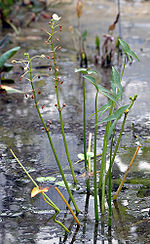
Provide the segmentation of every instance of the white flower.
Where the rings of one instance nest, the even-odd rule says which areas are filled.
[[[43,60],[45,57],[45,55],[42,54],[41,57]]]
[[[62,18],[57,15],[58,14],[53,14],[52,16],[53,20],[58,21]]]

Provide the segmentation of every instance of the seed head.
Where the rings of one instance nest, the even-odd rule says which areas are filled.
[[[20,81],[22,80],[24,76],[22,74],[19,78],[19,82]]]

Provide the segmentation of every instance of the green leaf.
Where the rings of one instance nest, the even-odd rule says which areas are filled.
[[[125,105],[121,107],[117,110],[111,115],[110,115],[106,118],[104,119],[100,122],[97,124],[103,124],[101,123],[107,122],[113,120],[119,120],[120,119],[122,115],[129,106],[131,104],[126,104],[128,105]]]
[[[66,187],[63,181],[59,181],[55,183],[55,185],[62,186],[62,187]],[[69,183],[68,183],[69,188],[73,185]]]
[[[103,111],[105,111],[109,108],[111,107],[112,103],[112,102],[110,99],[107,104],[105,104],[102,106],[101,107],[97,112],[98,114],[99,112],[103,113]],[[94,112],[90,117],[94,116],[95,114]]]
[[[4,66],[5,62],[13,56],[20,48],[21,47],[17,47],[13,48],[4,53],[0,56],[0,68]]]
[[[84,43],[85,42],[87,37],[88,31],[86,30],[85,29],[82,35],[82,39]]]
[[[87,78],[86,79],[90,80],[90,81],[96,88],[98,92],[99,92],[110,99],[116,103],[117,101],[110,95],[113,95],[111,91],[108,90],[99,84],[97,84],[95,78],[91,76],[87,75],[83,77]]]
[[[6,63],[0,68],[0,72],[9,72],[13,67],[14,66],[10,64],[6,64]]]
[[[137,60],[138,61],[140,61],[136,54],[131,50],[129,45],[124,41],[120,39],[119,40],[119,41],[125,54],[127,55],[130,61],[131,61],[131,60],[130,56]]]
[[[99,36],[96,36],[96,49],[99,49],[100,47],[100,41]]]
[[[43,182],[48,181],[52,182],[56,180],[56,177],[52,177],[51,176],[47,177],[39,177],[35,179],[39,182]]]
[[[119,119],[118,120],[114,120],[114,121],[111,126],[109,130],[108,138],[110,138],[111,135]]]
[[[84,154],[80,153],[77,155],[80,160],[84,160]]]
[[[88,152],[86,153],[87,155],[88,160],[89,158],[94,157],[94,153],[92,152]],[[81,153],[77,155],[80,160],[84,160],[84,154]]]
[[[101,112],[98,117],[98,121],[102,115],[111,107],[111,103],[107,104],[109,103],[105,104],[103,107],[103,110]],[[112,102],[110,99],[109,102]]]
[[[122,95],[122,93],[123,91],[120,79],[120,76],[117,70],[113,67],[112,67],[111,82],[112,88],[114,93],[116,94],[115,88],[118,88],[120,92],[121,97]]]
[[[87,158],[89,158],[94,157],[94,153],[92,152],[87,152]]]
[[[7,90],[5,91],[9,94],[16,93],[25,93],[19,90],[5,85],[1,85],[0,88],[1,88],[5,90]]]
[[[81,72],[83,74],[96,74],[98,73],[94,70],[92,70],[84,68],[81,68],[77,69],[76,67],[75,72]]]

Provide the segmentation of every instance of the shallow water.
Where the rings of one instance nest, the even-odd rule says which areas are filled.
[[[75,193],[75,198],[80,210],[79,219],[82,224],[79,230],[73,224],[71,215],[65,211],[65,207],[53,187],[49,191],[48,195],[62,211],[58,218],[65,223],[67,227],[72,226],[72,233],[66,236],[61,228],[52,221],[47,221],[53,212],[43,201],[40,196],[31,200],[30,193],[33,186],[12,157],[8,148],[13,149],[18,157],[34,178],[41,176],[55,175],[57,181],[61,180],[52,152],[48,147],[48,141],[45,134],[41,129],[42,125],[34,108],[33,102],[31,98],[26,99],[23,95],[14,95],[1,96],[0,109],[1,113],[0,130],[0,205],[0,233],[1,243],[45,243],[111,243],[115,244],[120,243],[148,243],[150,239],[149,209],[150,190],[150,137],[149,133],[150,125],[150,101],[149,97],[150,91],[149,72],[150,53],[149,40],[144,47],[145,40],[149,37],[148,29],[150,21],[149,13],[150,3],[139,1],[122,1],[122,31],[123,37],[131,46],[140,58],[140,63],[136,62],[127,67],[123,80],[124,92],[123,103],[129,103],[129,97],[138,94],[138,98],[128,118],[119,154],[117,156],[113,172],[113,191],[117,190],[118,181],[126,170],[139,142],[142,146],[128,177],[127,181],[120,195],[117,203],[113,205],[113,221],[112,228],[108,227],[107,217],[101,218],[98,227],[94,221],[93,197],[88,198],[84,193],[85,185],[84,178],[78,178],[81,186],[79,190],[80,194]],[[69,4],[54,6],[53,11],[61,15],[64,27],[62,34],[62,51],[59,55],[59,64],[64,83],[61,89],[61,103],[65,102],[67,106],[63,111],[64,122],[71,158],[74,163],[78,160],[77,154],[83,151],[82,120],[82,86],[79,76],[73,72],[78,65],[71,35],[67,30],[70,25],[77,26],[73,2]],[[98,33],[103,41],[103,33],[105,33],[117,14],[117,8],[114,1],[86,1],[83,15],[81,19],[81,30],[88,29],[87,50],[90,68],[95,68],[93,63],[95,48],[95,37]],[[43,110],[43,115],[46,121],[52,120],[53,124],[51,129],[52,137],[63,167],[66,167],[66,158],[61,137],[57,111],[55,107],[55,96],[54,89],[50,87],[51,78],[46,68],[41,70],[41,79],[35,81],[35,87],[41,91],[39,103],[46,106]],[[17,38],[18,43],[22,46],[22,50],[17,54],[19,59],[24,51],[29,51],[31,55],[42,54],[47,54],[47,47],[43,45],[43,40],[47,36],[41,32],[39,37],[38,28],[48,25],[44,20],[40,23],[35,23],[30,29],[25,29]],[[86,83],[88,131],[94,132],[94,121],[88,117],[94,112],[94,100],[95,90],[90,84]],[[26,93],[31,89],[27,81],[18,81],[19,73],[11,74],[16,80],[15,85]],[[97,67],[100,77],[99,82],[109,87],[109,80],[105,74],[106,70],[102,71]],[[101,153],[102,143],[101,139],[104,133],[104,126],[99,126],[98,139],[99,153]],[[40,38],[36,41],[21,41],[21,37],[32,36],[31,33]],[[82,172],[83,162],[75,166],[75,171],[78,177]],[[99,99],[99,106],[106,101],[100,94]],[[64,188],[60,189],[68,200],[68,196]],[[132,123],[134,123],[136,138],[132,132]],[[40,63],[33,63],[35,71],[40,72],[36,68]],[[65,173],[70,181],[67,167]],[[54,182],[49,182],[45,185],[54,184]]]

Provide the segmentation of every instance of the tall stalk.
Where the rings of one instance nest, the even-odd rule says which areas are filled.
[[[98,90],[97,90],[95,98],[95,125],[94,140],[94,200],[95,216],[95,220],[98,221],[99,219],[98,212],[98,208],[97,193],[97,119],[98,121],[97,114],[97,104],[98,94]]]
[[[69,187],[66,179],[62,168],[56,152],[50,135],[49,130],[46,125],[39,109],[38,102],[37,104],[37,99],[35,89],[33,83],[33,78],[31,64],[31,60],[29,56],[29,54],[25,55],[27,56],[29,64],[30,83],[31,83],[33,94],[35,105],[40,118],[45,130],[47,134],[48,138],[50,144],[56,161],[60,172],[65,185],[69,195],[78,214],[79,212],[79,210],[74,199],[70,189]]]
[[[109,130],[111,125],[111,121],[107,122],[104,136],[103,143],[103,150],[102,155],[101,166],[99,182],[98,188],[99,186],[99,192],[101,188],[102,185],[102,191],[101,208],[102,214],[104,213],[105,207],[105,180],[104,176],[105,178],[106,166],[106,162],[107,150],[109,135]],[[113,110],[113,102],[112,105],[110,109],[109,115],[111,115]]]
[[[127,111],[126,112],[125,110],[124,117],[121,128],[117,142],[115,148],[111,161],[111,164],[109,168],[110,170],[110,167],[111,169],[114,162],[118,149],[121,139],[124,128],[128,113],[129,113],[129,111],[132,107],[137,97],[137,95],[136,95],[132,97],[130,97],[131,103]],[[105,180],[107,182],[109,174],[109,169],[108,172],[106,175]]]
[[[73,179],[75,184],[77,183],[77,181],[72,164],[70,157],[68,148],[65,134],[64,129],[63,121],[62,116],[62,109],[60,105],[59,95],[58,86],[58,77],[57,73],[58,71],[56,63],[56,57],[55,52],[56,48],[54,48],[54,41],[53,36],[55,32],[54,32],[56,25],[55,27],[55,22],[54,20],[51,24],[51,28],[50,39],[49,37],[52,52],[53,56],[54,71],[55,81],[56,98],[57,100],[57,106],[59,114],[59,116],[61,127],[62,135],[65,149],[66,153],[66,154],[71,171]]]
[[[87,191],[89,194],[90,190],[90,185],[88,173],[88,165],[87,154],[86,135],[86,106],[85,91],[85,79],[86,78],[82,77],[83,83],[83,130],[84,146],[84,155],[85,167],[86,175],[87,179],[86,180]]]

